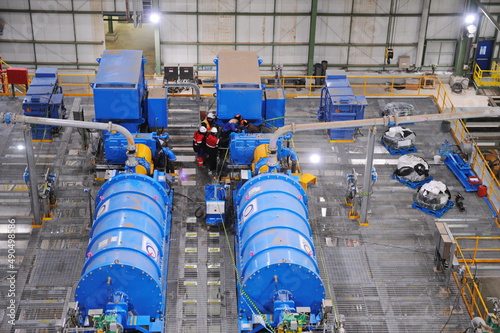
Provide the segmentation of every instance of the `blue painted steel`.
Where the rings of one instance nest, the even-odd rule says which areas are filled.
[[[325,78],[325,87],[322,88],[321,95],[320,104],[318,112],[318,119],[325,122],[337,121],[356,120],[363,119],[364,115],[364,109],[368,104],[364,96],[355,96],[346,75],[345,71],[341,70],[327,70]],[[356,128],[344,128],[340,129],[328,129],[330,140],[353,140]]]
[[[409,187],[413,189],[416,189],[434,179],[432,175],[427,178],[424,180],[416,182],[413,182],[406,179],[400,177],[393,173],[391,177],[392,177],[392,179],[396,180]]]
[[[138,126],[144,122],[146,116],[143,110],[145,97],[147,88],[144,76],[144,65],[146,61],[143,57],[143,51],[135,50],[105,50],[102,55],[102,58],[98,59],[99,63],[99,69],[93,87],[95,111],[95,120],[101,122],[111,121],[119,124],[127,128],[132,132],[138,132]]]
[[[101,309],[105,312],[113,313],[113,308],[124,309],[116,319],[127,329],[135,328],[136,324],[126,318],[131,312],[136,316],[147,316],[152,327],[154,322],[162,322],[165,309],[166,280],[168,263],[169,235],[171,223],[172,194],[163,179],[163,174],[156,172],[153,178],[138,174],[125,173],[114,177],[102,186],[96,198],[96,213],[81,277],[74,295],[84,316],[92,309]],[[120,304],[114,304],[120,298]]]
[[[465,191],[469,192],[473,192],[478,190],[480,183],[472,184],[469,180],[470,177],[477,177],[470,165],[463,160],[458,154],[451,153],[446,155],[446,157],[443,161],[448,167],[455,175],[464,187]]]
[[[248,165],[252,164],[254,158],[254,154],[255,148],[262,144],[269,144],[272,134],[257,134],[235,133],[231,133],[230,139],[231,138],[229,147],[232,165]],[[290,138],[292,135],[287,135],[283,137],[280,137],[277,142],[278,152],[278,158],[281,158],[282,146],[282,142],[283,138]]]
[[[58,83],[57,68],[38,68],[35,75],[26,93],[22,106],[24,111],[24,115],[31,116],[57,119],[65,116],[65,111],[62,88]],[[31,124],[32,134],[33,140],[51,140],[54,133],[57,133],[59,127],[54,126]]]
[[[206,214],[206,223],[210,225],[217,225],[225,222],[225,210],[226,190],[225,186],[221,185],[206,185],[205,188]]]
[[[111,133],[107,132],[104,136],[104,147],[106,162],[108,164],[113,164],[122,165],[126,163],[127,157],[126,153],[127,141],[123,135],[119,133]],[[150,133],[138,133],[134,134],[134,140],[136,144],[143,144],[149,147],[154,157],[158,149],[159,149],[158,136],[156,132]]]
[[[267,88],[265,92],[266,99],[265,100],[265,127],[283,127],[285,124],[285,111],[286,113],[285,93],[283,88],[275,88],[271,89]]]
[[[448,201],[448,203],[442,208],[438,210],[432,210],[428,208],[424,207],[420,205],[416,202],[413,202],[412,207],[413,208],[417,209],[423,212],[438,218],[442,217],[442,216],[454,206],[454,202],[452,201]]]
[[[286,175],[269,173],[259,175],[246,182],[234,195],[236,218],[236,247],[238,268],[239,302],[240,323],[250,321],[253,313],[274,314],[273,298],[278,290],[290,291],[295,306],[311,307],[311,314],[317,314],[321,308],[321,303],[325,296],[325,291],[319,273],[308,215],[307,195],[299,182]]]
[[[149,96],[147,102],[148,108],[147,106],[147,111],[148,127],[168,127],[168,105],[167,101],[166,96],[160,98],[156,98]]]

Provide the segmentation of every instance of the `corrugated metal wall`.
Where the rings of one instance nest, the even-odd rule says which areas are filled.
[[[211,66],[214,58],[222,49],[255,50],[267,65],[283,64],[292,69],[305,70],[309,64],[327,60],[331,66],[372,69],[390,68],[385,61],[385,51],[388,46],[394,49],[393,67],[399,56],[410,56],[413,64],[421,51],[422,67],[428,67],[434,64],[442,68],[452,68],[454,64],[456,45],[463,27],[463,18],[467,0],[280,0],[157,0],[152,3],[162,13],[159,25],[161,64],[191,64]],[[0,37],[0,52],[4,60],[17,64],[32,64],[87,68],[96,64],[95,60],[105,47],[105,18],[111,16],[123,18],[126,10],[126,0],[5,0],[0,3],[0,18],[4,23],[3,33]],[[496,29],[487,19],[482,19],[478,36],[498,39]],[[483,1],[488,10],[497,16],[500,10],[492,1]],[[422,17],[426,2],[430,3],[427,20],[423,21]],[[422,32],[425,37],[419,46],[419,36]],[[309,54],[313,54],[313,60],[308,59]],[[311,35],[315,36],[314,41],[310,42]],[[316,29],[312,35],[311,26]]]

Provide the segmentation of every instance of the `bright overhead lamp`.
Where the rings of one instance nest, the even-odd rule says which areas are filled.
[[[317,154],[314,154],[310,155],[309,159],[311,163],[319,163],[321,159],[319,155]]]
[[[160,17],[158,13],[152,13],[150,16],[150,22],[154,23],[158,23],[160,19]]]
[[[468,14],[465,18],[465,22],[466,24],[470,24],[474,22],[476,18],[476,15],[474,14]]]

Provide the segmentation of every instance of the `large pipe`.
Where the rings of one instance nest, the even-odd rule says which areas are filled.
[[[135,158],[136,148],[133,135],[124,127],[110,122],[108,123],[91,122],[62,119],[47,118],[27,116],[19,115],[11,113],[0,112],[0,123],[8,123],[39,124],[55,126],[62,126],[110,131],[110,132],[115,131],[123,135],[127,141],[127,154],[128,158],[127,163],[128,166],[134,166],[138,164]]]
[[[201,99],[200,94],[200,89],[196,84],[192,83],[169,83],[164,85],[166,88],[173,87],[190,87],[196,90],[196,96],[195,100],[198,101],[202,100]]]
[[[269,145],[269,157],[267,165],[274,166],[278,165],[277,154],[277,144],[278,138],[288,133],[293,133],[301,131],[305,131],[325,129],[374,126],[382,125],[387,126],[397,125],[403,123],[415,123],[459,119],[477,118],[481,117],[500,116],[500,108],[491,108],[486,110],[462,112],[407,116],[400,117],[393,115],[389,115],[385,117],[381,118],[354,120],[331,122],[325,122],[305,124],[292,124],[279,128],[271,137]]]

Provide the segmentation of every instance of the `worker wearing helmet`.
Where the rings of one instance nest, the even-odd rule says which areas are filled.
[[[203,166],[204,164],[205,144],[207,129],[206,127],[201,126],[198,130],[194,132],[193,137],[193,149],[197,154],[197,160],[198,166]]]
[[[242,120],[240,123],[241,126],[246,133],[261,133],[261,132],[258,127],[251,123],[246,120]]]
[[[212,128],[208,133],[206,139],[207,158],[208,160],[209,173],[213,173],[212,174],[216,172],[217,164],[218,147],[219,143],[219,138],[217,137],[217,133],[218,131],[216,127],[212,127]]]
[[[241,132],[241,128],[240,123],[242,120],[242,115],[238,114],[231,119],[226,123],[224,125],[222,128],[221,137],[221,146],[227,147],[227,144],[222,145],[223,141],[224,143],[228,143],[230,135],[230,134],[234,132],[237,133]]]
[[[217,126],[215,125],[215,121],[216,115],[215,117],[214,113],[210,112],[211,113],[208,113],[205,119],[201,122],[201,126],[206,127],[207,131],[209,131],[213,128],[212,127]]]

